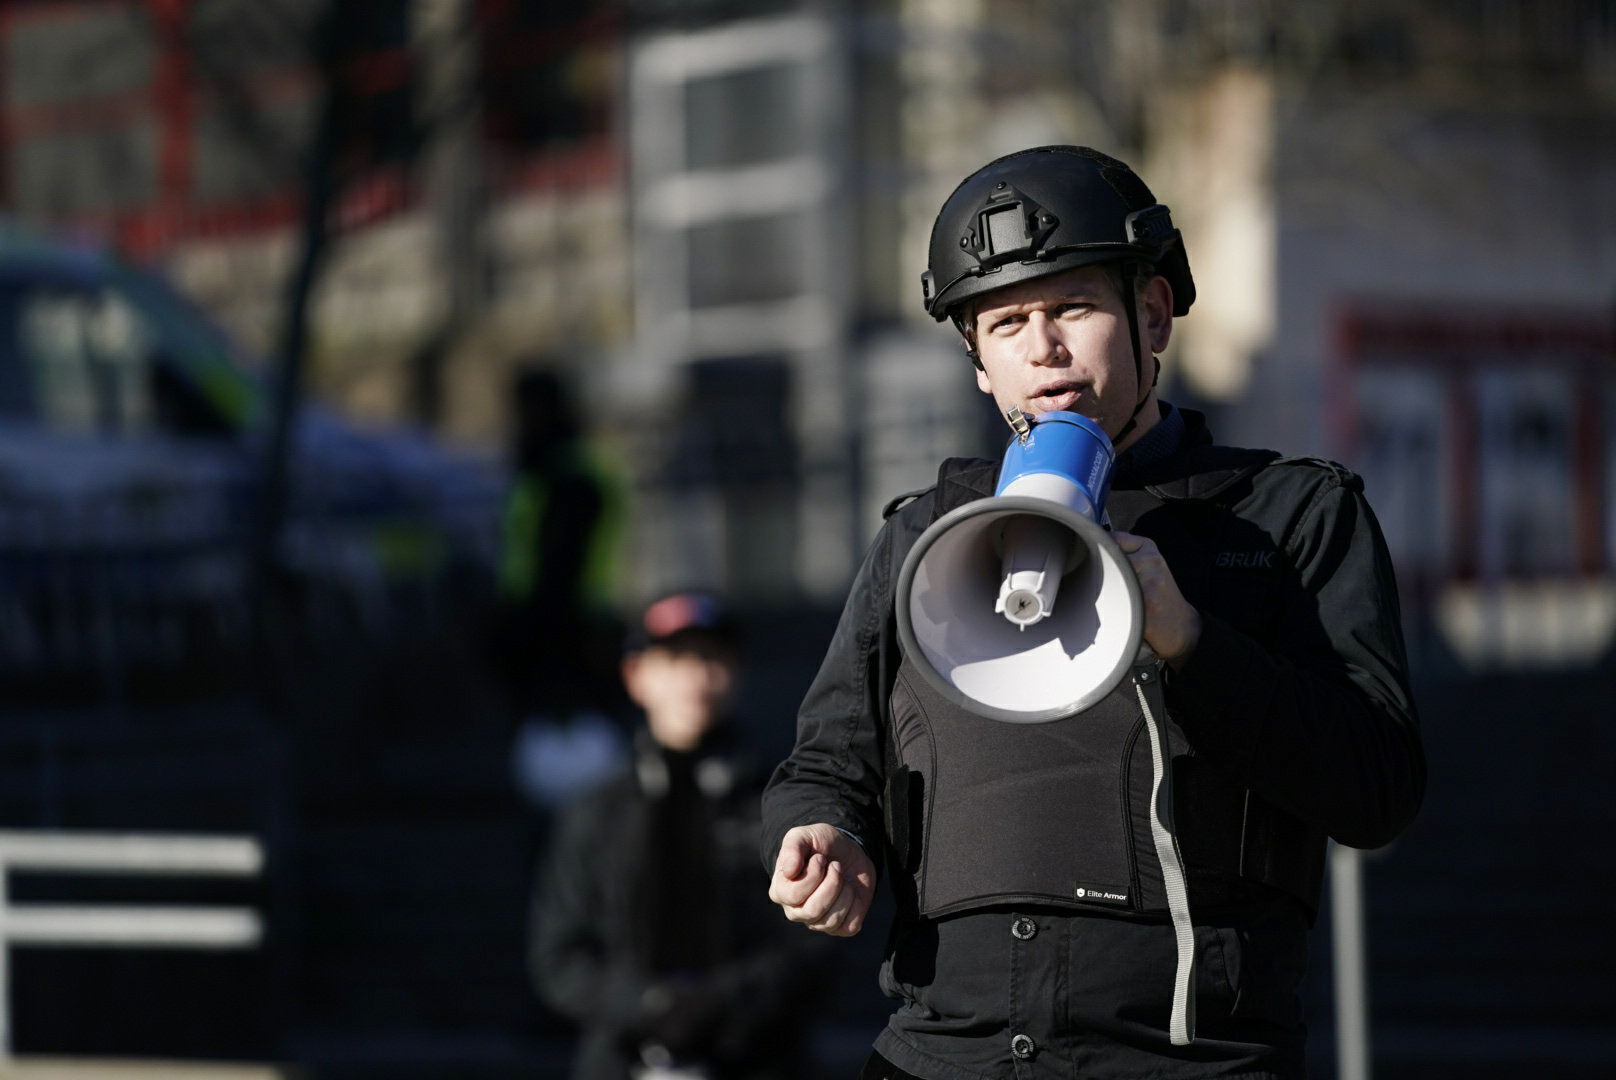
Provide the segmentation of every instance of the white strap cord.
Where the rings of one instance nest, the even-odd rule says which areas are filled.
[[[1135,673],[1135,687],[1150,739],[1153,770],[1153,783],[1150,820],[1155,849],[1161,866],[1170,915],[1176,939],[1177,961],[1169,1026],[1170,1042],[1176,1046],[1188,1045],[1193,1041],[1195,1028],[1195,945],[1184,871],[1173,828],[1171,795],[1165,733],[1151,707],[1145,686],[1158,678],[1154,668],[1138,668]]]

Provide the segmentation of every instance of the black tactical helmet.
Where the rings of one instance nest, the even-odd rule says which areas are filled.
[[[1186,314],[1196,294],[1179,230],[1173,226],[1168,208],[1158,203],[1146,185],[1125,163],[1083,146],[1043,146],[997,158],[965,179],[945,202],[933,226],[927,269],[922,278],[926,311],[939,321],[958,313],[960,304],[993,289],[1106,261],[1150,263],[1172,288],[1175,317]]]

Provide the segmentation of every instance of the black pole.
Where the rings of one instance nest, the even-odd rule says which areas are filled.
[[[279,541],[285,522],[308,343],[308,312],[311,295],[329,245],[329,214],[336,195],[338,163],[346,105],[341,66],[340,4],[332,1],[323,13],[316,37],[316,62],[323,76],[323,94],[317,126],[305,163],[301,255],[287,289],[285,314],[274,359],[270,422],[262,466],[262,482],[252,554],[253,587],[250,599],[255,666],[272,688],[273,596],[280,576]]]

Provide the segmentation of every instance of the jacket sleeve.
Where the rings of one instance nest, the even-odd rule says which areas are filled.
[[[658,973],[645,964],[637,926],[624,926],[606,897],[605,880],[622,865],[602,853],[623,842],[622,816],[606,809],[625,800],[622,787],[608,787],[564,809],[532,898],[529,967],[535,986],[546,1005],[587,1031],[607,1034],[618,1040],[661,1042],[679,1054],[717,1054],[724,1059],[743,1059],[761,1052],[769,1039],[792,1029],[824,971],[824,947],[831,939],[800,933],[750,884],[744,897],[727,894],[718,900],[728,911],[735,955],[699,975]],[[743,849],[730,856],[725,882],[754,881]],[[732,871],[745,871],[744,879],[730,876]],[[754,829],[756,816],[746,815]]]
[[[1344,844],[1363,848],[1382,846],[1395,838],[1414,816],[1424,795],[1425,765],[1406,668],[1397,591],[1387,546],[1355,476],[1334,473],[1305,493],[1281,543],[1296,576],[1282,598],[1270,648],[1204,610],[1202,634],[1194,654],[1168,678],[1169,703],[1197,754],[1232,771],[1242,784]]]
[[[779,918],[777,912],[773,917],[776,929],[771,941],[716,969],[708,984],[717,1007],[717,1020],[712,1039],[721,1055],[730,1059],[743,1059],[760,1053],[772,1036],[798,1019],[827,977],[831,939],[820,934],[801,934],[800,928]]]
[[[646,1019],[646,992],[653,984],[646,974],[620,959],[626,952],[607,941],[601,913],[605,910],[599,850],[610,839],[599,836],[599,814],[591,812],[589,796],[563,810],[533,896],[529,944],[529,969],[542,1000],[559,1014],[583,1025],[603,1026],[624,1034],[636,1031]]]
[[[798,825],[826,823],[853,834],[879,866],[883,837],[880,798],[884,781],[884,700],[888,674],[881,658],[890,608],[895,535],[903,532],[902,515],[889,519],[870,548],[856,576],[825,658],[799,709],[796,742],[790,757],[777,767],[763,795],[762,860],[771,875],[785,832]]]

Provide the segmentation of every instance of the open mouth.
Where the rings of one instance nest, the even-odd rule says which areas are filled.
[[[1079,383],[1068,381],[1062,381],[1049,384],[1038,389],[1032,399],[1031,404],[1040,411],[1060,411],[1072,409],[1081,397],[1085,388]]]

